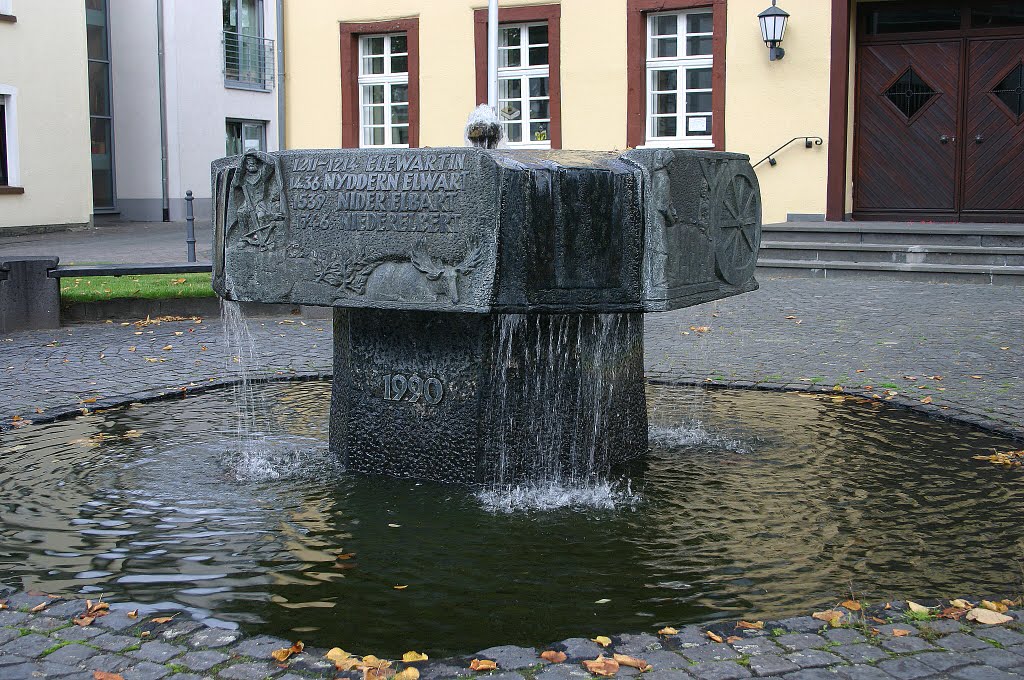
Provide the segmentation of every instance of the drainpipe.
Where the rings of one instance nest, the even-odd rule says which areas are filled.
[[[286,113],[285,90],[285,61],[284,38],[284,21],[283,0],[276,0],[277,22],[277,69],[278,91],[277,125],[278,131],[278,150],[284,150],[286,146],[286,134],[285,119]]]
[[[158,64],[158,78],[161,160],[162,221],[170,222],[168,139],[166,93],[165,59],[164,22],[164,0],[157,0]]]
[[[498,52],[498,0],[489,0],[488,9],[488,51],[487,64],[488,86],[488,104],[493,111],[497,112],[498,96],[497,58]]]

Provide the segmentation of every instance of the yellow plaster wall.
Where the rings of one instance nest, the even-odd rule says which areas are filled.
[[[825,145],[808,150],[796,144],[778,155],[779,166],[758,168],[763,191],[765,222],[785,221],[787,213],[825,213],[829,83],[830,4],[824,0],[782,0],[782,7],[792,14],[784,44],[788,55],[781,61],[770,63],[755,16],[768,5],[767,0],[728,0],[726,99],[726,149],[748,153],[756,160],[795,135],[816,135],[826,139]],[[424,146],[460,145],[466,116],[476,104],[473,9],[486,6],[481,0],[379,0],[363,3],[328,0],[295,0],[285,3],[287,145],[291,148],[337,147],[341,145],[341,104],[339,23],[418,17],[420,34],[420,143]],[[561,63],[563,148],[622,149],[626,142],[626,0],[561,0]],[[548,0],[501,1],[502,7],[552,3]]]

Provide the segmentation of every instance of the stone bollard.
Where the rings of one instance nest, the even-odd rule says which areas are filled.
[[[59,279],[49,277],[48,272],[57,266],[59,258],[55,256],[12,256],[8,258],[0,258],[0,298],[0,332],[9,332],[18,330],[58,328],[60,324],[60,292]]]

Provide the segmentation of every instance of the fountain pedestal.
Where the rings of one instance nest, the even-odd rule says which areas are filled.
[[[335,307],[335,357],[330,444],[353,470],[467,483],[581,479],[604,475],[611,465],[646,451],[642,313],[672,310],[752,290],[761,223],[758,183],[745,155],[644,149],[625,153],[448,149],[290,151],[222,159],[213,164],[215,211],[214,288],[227,299]]]

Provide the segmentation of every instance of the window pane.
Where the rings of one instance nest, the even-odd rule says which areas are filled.
[[[687,112],[691,113],[700,112],[710,112],[712,109],[712,97],[711,93],[705,92],[699,93],[687,93],[686,100]]]
[[[519,48],[515,48],[513,49],[499,49],[499,67],[519,67],[521,64],[521,52]]]
[[[392,124],[408,124],[409,120],[408,111],[408,105],[398,105],[392,107]]]
[[[87,27],[87,38],[88,58],[92,59],[107,60],[107,31],[105,25],[96,25],[88,22]]]
[[[713,23],[712,19],[713,15],[710,13],[703,13],[699,14],[691,14],[687,16],[687,33],[711,33],[713,30]]]
[[[865,13],[865,26],[867,34],[878,34],[961,29],[960,8],[917,8],[911,9],[895,7],[889,8],[872,9]]]
[[[391,57],[391,73],[408,73],[408,56]]]
[[[8,172],[7,149],[6,114],[6,107],[1,96],[0,98],[0,186],[9,185]]]
[[[499,31],[499,46],[504,47],[519,47],[521,43],[521,31],[519,27],[515,27],[513,28],[501,28]]]
[[[363,63],[363,69],[362,73],[365,75],[374,74],[384,74],[384,57],[371,57],[369,58],[364,58]]]
[[[653,35],[674,35],[678,33],[677,25],[678,15],[663,15],[654,17],[653,26]]]
[[[505,125],[506,139],[510,142],[518,142],[522,141],[522,125],[518,123]]]
[[[655,113],[662,114],[673,114],[677,112],[677,94],[673,93],[669,94],[661,94],[655,95]]]
[[[531,100],[530,103],[530,119],[546,119],[550,118],[549,109],[549,99]]]
[[[391,86],[391,99],[392,103],[408,102],[408,84],[395,84]]]
[[[91,155],[93,178],[94,208],[108,208],[114,206],[113,166],[112,161],[111,132],[111,120],[93,119],[91,123]]]
[[[672,137],[677,135],[677,120],[675,116],[671,116],[669,117],[661,117],[655,118],[655,137]]]
[[[529,97],[547,97],[549,93],[547,77],[529,78]]]
[[[88,67],[89,77],[90,115],[110,116],[109,88],[109,64],[101,62],[89,62]]]
[[[392,54],[403,53],[407,53],[407,36],[404,34],[396,34],[391,36],[390,43],[390,50]]]
[[[499,99],[516,99],[521,98],[522,94],[521,87],[521,80],[517,78],[512,79],[499,79]],[[532,81],[531,88],[532,90]]]
[[[548,28],[546,24],[542,25],[532,26],[528,28],[528,42],[532,45],[548,44]]]
[[[409,144],[408,126],[404,125],[392,128],[392,144]]]
[[[367,85],[363,87],[364,97],[363,104],[382,104],[384,101],[384,85]]]
[[[385,131],[383,127],[364,127],[364,145],[383,145],[385,142]]]
[[[529,50],[529,61],[530,65],[544,65],[548,64],[549,54],[549,48],[545,46],[543,47],[531,47]]]
[[[384,106],[364,106],[364,124],[371,125],[382,125],[384,122]]]
[[[686,73],[687,85],[687,89],[710,89],[712,86],[712,70],[709,68],[702,68],[698,69],[688,69]]]
[[[687,56],[702,55],[712,55],[712,50],[713,38],[710,36],[704,36],[700,37],[691,37],[687,38]]]
[[[988,7],[971,9],[972,15],[971,20],[973,28],[1014,27],[1024,25],[1024,4],[1017,0],[1004,0]]]
[[[666,39],[655,39],[653,47],[653,57],[676,57],[678,52],[677,39],[675,38],[670,38]]]
[[[712,134],[711,129],[711,116],[692,116],[687,118],[686,136],[709,136]]]
[[[522,117],[521,102],[512,99],[511,101],[499,102],[499,115],[502,120],[518,120]]]
[[[530,128],[530,133],[531,141],[537,142],[548,141],[549,137],[549,122],[541,122],[539,123],[531,123]]]
[[[670,70],[660,70],[654,72],[653,85],[655,91],[673,91],[677,90],[677,71],[674,69]]]
[[[379,36],[375,37],[364,38],[364,54],[369,55],[384,55],[384,46],[385,40],[384,36]]]
[[[256,150],[260,151],[264,150],[264,125],[252,123],[242,125],[242,136],[243,140],[242,145],[244,151],[252,150]]]

